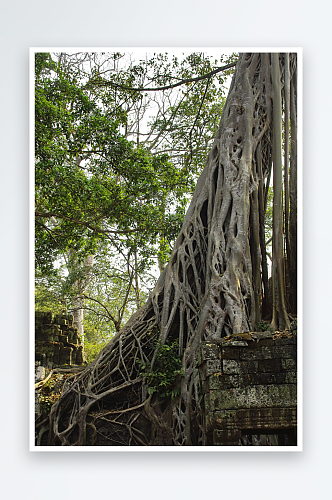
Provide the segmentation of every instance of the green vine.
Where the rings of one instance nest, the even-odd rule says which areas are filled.
[[[178,340],[177,340],[170,344],[168,343],[162,344],[160,340],[155,342],[155,347],[157,351],[156,357],[153,366],[149,363],[140,362],[140,373],[144,378],[148,385],[148,393],[150,394],[157,393],[159,397],[164,398],[170,397],[173,398],[179,394],[179,388],[177,384],[179,377],[184,375],[184,371],[182,365],[182,360],[178,353]]]

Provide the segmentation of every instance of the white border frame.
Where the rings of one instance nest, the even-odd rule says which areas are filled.
[[[29,217],[30,221],[29,242],[29,386],[29,451],[38,452],[132,452],[232,452],[282,452],[289,451],[296,452],[303,451],[303,52],[302,47],[155,47],[123,47],[30,47],[29,74],[29,164],[30,168],[29,185]],[[297,222],[298,232],[297,237],[298,253],[297,257],[298,267],[298,288],[297,292],[298,308],[297,381],[297,446],[269,447],[206,446],[202,447],[195,446],[185,447],[166,446],[146,447],[105,446],[57,447],[50,446],[36,447],[35,442],[35,335],[34,312],[34,184],[35,180],[34,169],[34,149],[35,131],[34,124],[35,120],[34,105],[34,53],[39,52],[57,52],[61,51],[80,51],[91,52],[110,51],[143,52],[171,52],[169,53],[197,51],[220,54],[227,52],[296,52],[298,57],[298,93],[297,100],[298,136],[297,151],[298,155],[297,168],[298,184],[297,197]]]

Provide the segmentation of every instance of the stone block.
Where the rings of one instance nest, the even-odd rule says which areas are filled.
[[[261,350],[263,355],[263,359],[270,359],[274,358],[274,347],[272,346],[262,346]]]
[[[285,373],[251,373],[253,374],[248,374],[250,382],[250,384],[257,385],[281,384],[283,384],[287,382]]]
[[[240,358],[240,349],[235,347],[227,346],[223,346],[222,349],[222,355],[221,353],[222,359],[230,359],[239,360]]]
[[[222,391],[216,403],[216,396],[211,403],[213,408],[221,410],[247,408],[283,407],[296,406],[296,386],[283,384],[277,385],[270,384],[272,385],[250,385],[243,388],[236,388]]]
[[[258,360],[258,372],[262,372],[279,373],[281,370],[281,360],[279,359],[265,359],[261,360]]]
[[[210,342],[205,342],[207,343],[202,343],[199,350],[197,360],[199,365],[208,360],[219,360],[220,358],[220,353],[218,345],[215,344]]]
[[[225,389],[231,388],[240,387],[243,385],[246,385],[244,381],[242,376],[235,374],[225,375],[223,374],[221,378],[222,380],[222,388]]]
[[[213,412],[213,409],[211,404],[210,395],[211,394],[210,392],[204,395],[204,409],[206,414],[209,413]]]
[[[261,349],[254,350],[242,351],[240,354],[240,360],[249,361],[266,359],[266,356],[262,349],[264,348],[264,347]],[[268,356],[271,357],[273,356]]]
[[[53,359],[53,363],[57,365],[61,364],[60,363],[60,351],[56,352],[54,352]]]
[[[258,341],[260,347],[265,346],[269,347],[274,345],[274,340],[271,338],[265,338],[263,339]]]
[[[276,338],[275,341],[274,340],[276,346],[282,345],[280,346],[287,345],[295,345],[297,344],[297,340],[296,336],[292,336],[294,337],[284,338]]]
[[[213,374],[217,373],[221,374],[222,370],[221,363],[221,361],[213,359],[211,360],[207,360],[206,363],[206,369],[205,373],[207,377]]]
[[[60,364],[68,364],[68,365],[72,364],[71,359],[71,357],[73,349],[70,347],[61,347],[60,352]]]
[[[291,384],[296,384],[297,382],[297,372],[289,372],[285,373],[285,379],[286,383]]]
[[[254,408],[218,411],[208,415],[207,424],[207,430],[210,432],[216,428],[223,430],[233,430],[260,429],[264,434],[264,430],[281,429],[294,429],[297,424],[297,412],[295,407],[279,408]]]
[[[225,430],[215,429],[213,432],[213,445],[216,446],[238,446],[240,442],[241,436],[241,430],[235,429],[229,429]]]
[[[213,343],[206,342],[208,343],[202,343],[201,347],[203,359],[207,360],[210,359],[219,360],[220,358],[220,353],[218,345],[217,345]]]
[[[228,346],[229,347],[248,347],[249,345],[247,341],[243,340],[235,340],[233,341],[226,341],[222,343],[223,348],[224,347]]]
[[[286,359],[287,358],[296,358],[297,353],[296,352],[296,346],[294,345],[286,345],[284,346],[275,346],[274,349],[274,357]]]
[[[222,362],[222,370],[224,374],[238,374],[238,376],[241,372],[241,366],[239,362],[235,360],[223,359]]]
[[[76,359],[77,353],[77,349],[73,349],[71,355],[71,364],[77,364]]]
[[[68,321],[66,319],[62,318],[61,318],[57,320],[57,324],[61,325],[62,326],[66,326],[68,325]]]
[[[245,371],[248,373],[256,373],[258,370],[258,361],[260,360],[249,360],[244,364],[245,368]]]
[[[208,377],[206,381],[206,385],[208,390],[221,390],[223,387],[223,380],[221,374],[215,373]]]
[[[214,390],[212,392],[211,390],[209,394],[208,411],[214,411],[218,410],[222,408],[223,394],[226,391]],[[229,389],[230,392],[234,389]]]
[[[281,359],[281,367],[282,371],[296,371],[297,366],[297,362],[296,359],[291,358],[287,358],[285,359]]]
[[[53,313],[51,312],[45,312],[43,318],[43,323],[46,324],[50,324],[54,322],[55,317]]]
[[[238,375],[213,374],[207,379],[208,389],[212,391],[217,390],[221,391],[227,389],[233,388],[236,387],[240,387],[242,380]]]
[[[84,355],[83,346],[79,346],[77,349],[76,354],[76,364],[78,365],[82,365],[84,362]]]
[[[46,377],[46,371],[45,367],[41,366],[39,366],[36,368],[35,375],[35,382],[38,382],[42,380]]]

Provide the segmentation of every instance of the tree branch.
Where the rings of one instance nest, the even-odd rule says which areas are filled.
[[[122,89],[123,90],[134,91],[138,92],[155,91],[162,91],[174,88],[188,83],[200,81],[209,78],[218,73],[226,70],[236,66],[237,62],[220,67],[218,67],[214,70],[202,76],[197,77],[188,79],[181,80],[175,84],[166,85],[166,86],[150,88],[138,87],[137,88],[133,87],[126,86],[109,81],[105,81],[101,83],[90,80],[86,86],[93,84],[99,86],[109,86]]]
[[[141,229],[121,230],[108,230],[99,228],[94,226],[89,223],[78,220],[75,219],[56,212],[47,212],[43,213],[39,212],[36,212],[35,215],[40,218],[58,217],[58,218],[66,220],[70,222],[84,226],[94,231],[101,233],[108,234],[108,233],[115,234],[125,234],[139,232],[140,230]],[[46,226],[44,227],[48,229]]]

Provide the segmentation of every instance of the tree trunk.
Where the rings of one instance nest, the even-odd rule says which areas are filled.
[[[78,329],[82,344],[84,345],[84,300],[83,295],[87,288],[91,277],[94,258],[94,256],[89,256],[84,259],[83,263],[83,267],[81,266],[77,267],[77,262],[75,265],[75,257],[73,256],[73,252],[70,252],[70,260],[73,262],[71,272],[78,276],[73,286],[76,294],[72,301],[73,305],[72,311],[74,319],[73,325]]]
[[[290,201],[289,234],[289,244],[290,248],[289,263],[290,293],[290,309],[293,314],[297,314],[297,104],[297,73],[294,72],[290,85],[290,89],[291,93],[290,98],[290,111],[291,133],[291,144],[290,167],[289,185]]]
[[[290,325],[286,309],[285,298],[284,264],[283,241],[283,229],[282,225],[283,217],[282,194],[282,125],[281,111],[282,109],[281,100],[281,82],[279,53],[272,53],[272,75],[273,97],[273,228],[272,251],[273,260],[272,267],[273,308],[273,313],[271,326],[273,330],[281,329],[289,329]]]
[[[199,180],[169,262],[147,302],[101,352],[90,366],[73,380],[70,387],[52,408],[50,416],[51,430],[48,443],[58,445],[196,445],[205,445],[204,422],[204,410],[201,405],[199,376],[196,368],[198,347],[202,341],[219,339],[228,335],[252,330],[260,318],[261,286],[259,279],[261,260],[261,244],[259,215],[264,193],[259,194],[259,183],[268,188],[271,165],[272,98],[271,53],[240,54],[215,141]],[[151,376],[144,375],[144,366],[150,373],[157,369],[161,345],[177,345],[182,365],[182,376],[178,374],[174,381],[174,397],[163,397],[151,389]],[[273,100],[273,110],[282,105]]]

